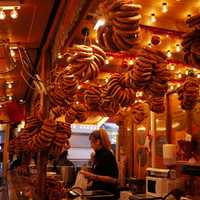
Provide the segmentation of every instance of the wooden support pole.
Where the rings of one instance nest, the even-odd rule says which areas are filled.
[[[38,161],[37,165],[38,175],[38,184],[37,189],[38,195],[37,200],[46,200],[46,194],[47,196],[46,189],[46,176],[47,172],[48,156],[48,150],[43,150],[38,152]],[[40,97],[41,97],[40,106],[41,107],[40,112],[41,110],[43,117],[44,115],[46,119],[47,118],[49,117],[49,101],[48,96],[43,93],[45,92],[41,92]],[[42,80],[45,80],[45,77],[49,74],[46,74],[46,70],[45,70],[49,65],[48,55],[45,50],[42,55],[41,62],[41,69],[40,76]]]
[[[166,97],[166,133],[167,141],[170,145],[172,142],[172,118],[171,107],[170,98],[170,94],[167,94]]]
[[[7,179],[8,169],[8,165],[9,153],[8,149],[9,145],[9,131],[10,125],[8,124],[5,125],[4,137],[4,141],[3,154],[3,176],[6,180]]]
[[[193,134],[192,130],[192,126],[193,116],[192,110],[187,110],[186,113],[186,119],[187,129],[187,133],[191,135]]]
[[[36,200],[46,200],[46,176],[47,168],[48,156],[48,152],[46,151],[41,151],[39,152],[38,153],[38,161],[37,165],[38,177],[38,185],[37,194],[38,194],[36,198],[38,199]]]
[[[150,131],[152,136],[151,149],[151,166],[154,167],[155,167],[155,158],[156,160],[155,156],[156,157],[155,153],[156,155],[156,137],[155,139],[156,135],[156,120],[155,113],[151,111],[150,112]]]

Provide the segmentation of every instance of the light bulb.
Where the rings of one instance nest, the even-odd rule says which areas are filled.
[[[12,99],[12,96],[8,96],[8,98],[11,102]]]
[[[175,68],[175,65],[171,64],[170,66],[170,70],[172,70],[172,72]]]
[[[140,97],[140,92],[138,90],[136,93],[136,97]]]
[[[191,18],[191,14],[188,14],[187,17],[187,19]]]
[[[109,60],[113,60],[114,59],[112,55],[111,57],[110,55]]]
[[[200,74],[197,74],[197,78],[200,78]]]
[[[176,44],[176,52],[180,52],[181,49],[180,44]]]
[[[103,19],[99,19],[95,25],[94,28],[94,30],[98,30],[99,27],[104,25],[105,23],[105,19],[101,18]]]
[[[150,47],[152,47],[151,43],[148,43],[148,47],[152,48]]]
[[[133,60],[129,60],[128,63],[129,65],[133,65],[134,63],[134,61]]]
[[[11,89],[12,88],[12,84],[10,83],[8,83],[8,88]]]
[[[109,60],[107,58],[105,61],[105,64],[109,64]]]
[[[0,20],[4,20],[6,17],[6,15],[4,11],[2,10],[0,10]]]
[[[167,52],[167,56],[169,59],[172,55],[172,54],[169,49]]]
[[[156,18],[155,13],[151,13],[150,19],[152,23],[156,22]]]
[[[178,74],[178,78],[182,78],[182,74],[180,74],[182,73]]]
[[[14,9],[10,12],[10,16],[12,19],[16,19],[18,17],[18,13],[16,9]]]
[[[13,58],[15,56],[15,52],[12,48],[10,51],[10,54]]]
[[[62,58],[62,54],[60,53],[57,54],[58,59],[61,59]]]
[[[166,2],[163,2],[162,5],[162,12],[165,13],[168,11],[168,7]]]

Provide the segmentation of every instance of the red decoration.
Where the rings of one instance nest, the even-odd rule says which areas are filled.
[[[151,39],[151,43],[154,45],[156,45],[160,44],[161,41],[159,36],[155,35],[153,35]]]
[[[15,102],[10,102],[5,105],[8,116],[11,122],[19,122],[25,119],[25,105],[23,104],[18,104]]]

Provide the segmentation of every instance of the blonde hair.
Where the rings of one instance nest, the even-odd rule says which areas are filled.
[[[105,148],[110,150],[111,148],[111,143],[109,139],[109,137],[107,133],[104,129],[98,129],[100,130],[96,130],[91,133],[89,137],[89,139],[93,141],[94,139],[94,141],[99,140],[102,146]]]

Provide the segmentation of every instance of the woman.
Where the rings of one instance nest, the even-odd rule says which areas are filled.
[[[117,180],[118,176],[118,168],[116,160],[111,150],[111,144],[108,136],[106,131],[103,129],[93,131],[89,137],[90,143],[91,143],[91,147],[95,152],[92,165],[92,172],[90,172],[83,170],[80,171],[85,177],[92,181],[92,184],[91,189],[94,190],[104,190],[114,194],[116,196],[114,197],[119,197],[118,188],[118,184]]]

